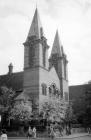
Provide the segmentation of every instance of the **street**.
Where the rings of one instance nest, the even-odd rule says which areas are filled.
[[[75,138],[74,137],[72,138],[61,138],[63,137],[52,139],[55,140],[68,140],[66,139],[71,140],[91,140],[91,136],[84,136]],[[25,138],[10,138],[7,140],[29,140],[30,139]],[[36,138],[36,140],[53,140],[50,138]],[[34,140],[34,138],[31,138],[30,140]]]
[[[67,140],[91,140],[91,136],[84,136],[84,137],[72,138]],[[64,139],[62,140],[66,140],[68,139]]]

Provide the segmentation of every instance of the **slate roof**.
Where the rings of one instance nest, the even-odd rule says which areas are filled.
[[[5,87],[11,88],[16,91],[19,90],[17,91],[21,90],[19,91],[23,90],[23,72],[19,72],[15,73],[3,75],[0,75],[0,87],[3,86],[7,86]]]
[[[21,91],[23,92],[20,92],[20,94],[16,96],[15,100],[17,101],[18,100],[29,100],[29,98],[28,94],[25,93],[25,91]]]
[[[0,75],[0,87],[3,86],[7,86],[5,87],[11,88],[16,91],[17,91],[17,94],[20,94],[23,90],[23,73],[25,72],[21,71],[23,72],[18,72],[10,74],[2,75]],[[77,101],[77,99],[82,97],[84,93],[91,91],[91,84],[86,84],[82,85],[79,85],[69,86],[69,99],[72,100],[76,99]]]

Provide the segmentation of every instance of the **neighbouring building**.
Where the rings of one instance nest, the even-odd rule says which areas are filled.
[[[68,77],[68,70],[67,65],[68,63],[66,54],[64,52],[63,47],[60,40],[59,35],[57,30],[56,33],[54,40],[50,57],[48,59],[48,53],[49,45],[47,44],[47,40],[44,34],[43,27],[41,23],[37,8],[36,8],[31,25],[29,31],[28,35],[25,42],[23,43],[24,45],[24,71],[15,73],[13,73],[13,66],[11,63],[9,66],[9,70],[8,74],[0,76],[0,86],[4,86],[11,87],[17,92],[18,92],[17,100],[23,98],[24,95],[24,98],[31,100],[32,103],[36,103],[37,106],[40,110],[41,104],[41,103],[49,99],[50,98],[60,99],[61,101],[62,97],[65,101],[69,102],[69,96]]]
[[[87,83],[89,84],[78,85],[74,85],[69,87],[69,101],[72,102],[74,113],[77,115],[83,111],[84,109],[86,104],[84,103],[86,102],[85,99],[89,92],[90,96],[91,94],[91,83]]]

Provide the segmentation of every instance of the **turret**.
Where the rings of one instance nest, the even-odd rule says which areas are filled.
[[[13,66],[11,62],[8,67],[9,69],[8,73],[10,76],[13,72]]]

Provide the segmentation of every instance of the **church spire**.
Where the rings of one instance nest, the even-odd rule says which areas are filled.
[[[51,57],[53,54],[58,54],[58,55],[60,58],[63,54],[63,49],[59,36],[58,31],[57,29],[56,34],[54,40],[52,49],[51,53]]]
[[[43,30],[42,26],[39,15],[37,7],[36,8],[32,22],[28,35],[28,37],[27,38],[32,36],[36,36],[39,40],[41,37],[42,35],[43,37]]]

